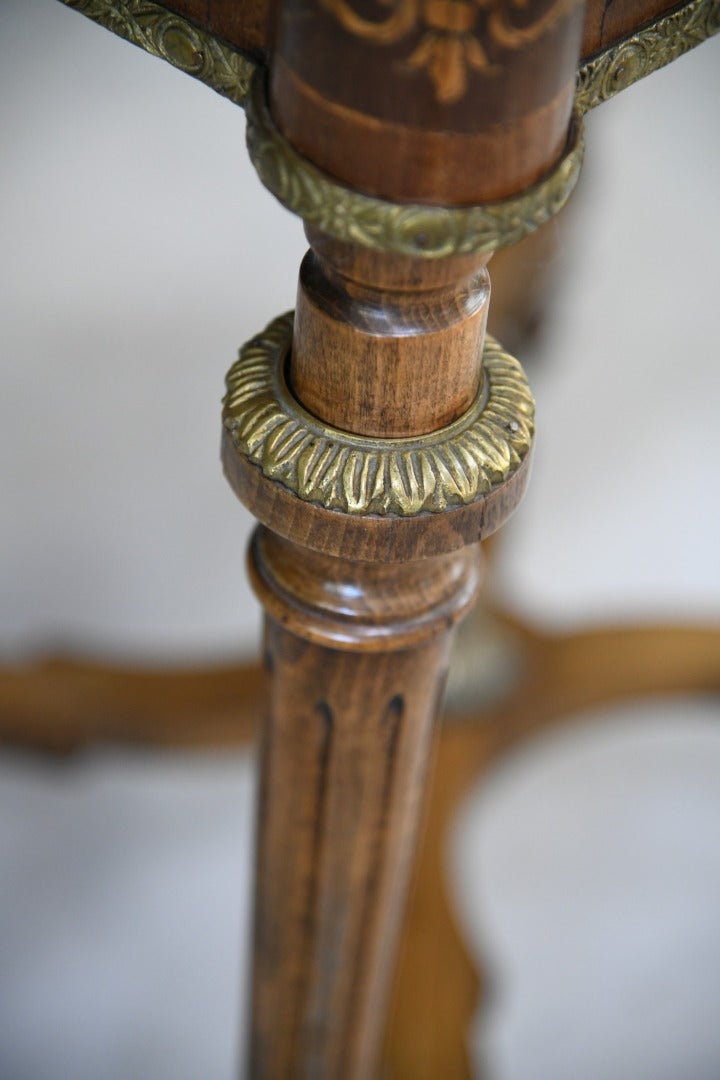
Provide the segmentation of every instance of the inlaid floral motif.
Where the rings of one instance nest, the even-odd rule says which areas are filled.
[[[511,50],[526,46],[544,34],[563,17],[579,5],[582,0],[549,0],[549,6],[529,22],[517,24],[512,15],[527,13],[529,0],[376,0],[378,9],[384,12],[384,17],[374,20],[359,14],[351,0],[320,0],[321,4],[352,34],[378,45],[392,45],[419,30],[423,36],[402,66],[408,71],[426,69],[438,102],[449,105],[459,101],[467,92],[469,71],[492,75],[500,71],[502,65],[489,59],[483,42]],[[485,16],[482,26],[478,17],[482,11]]]

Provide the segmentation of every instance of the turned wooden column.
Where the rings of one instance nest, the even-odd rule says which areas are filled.
[[[265,635],[266,703],[261,725],[261,776],[255,905],[252,1026],[249,1075],[255,1078],[300,1077],[375,1078],[400,925],[454,624],[468,610],[480,582],[480,538],[498,527],[518,502],[527,479],[533,403],[517,363],[484,340],[490,287],[484,255],[428,260],[365,251],[310,230],[311,248],[302,265],[295,318],[281,318],[246,346],[228,378],[223,457],[229,481],[263,523],[253,537],[249,560],[251,580],[267,614]]]
[[[369,1077],[377,1075],[377,1049],[384,1021],[396,941],[421,808],[435,716],[439,706],[447,670],[451,625],[472,600],[478,580],[477,549],[396,567],[361,564],[309,553],[261,528],[252,545],[252,580],[270,613],[266,624],[264,657],[268,676],[267,704],[262,726],[260,817],[255,912],[254,1014],[250,1076]]]
[[[480,540],[501,525],[518,503],[528,477],[534,406],[519,365],[484,335],[490,291],[487,264],[492,243],[462,245],[463,220],[441,209],[514,196],[559,167],[567,148],[583,7],[573,0],[501,5],[487,13],[464,0],[396,4],[383,15],[337,0],[308,5],[288,0],[277,7],[270,77],[254,81],[249,148],[263,180],[307,219],[310,250],[302,263],[296,313],[277,320],[244,347],[228,378],[222,460],[231,486],[261,521],[250,550],[250,578],[265,609],[266,706],[263,714],[249,1076],[257,1080],[283,1078],[375,1080],[397,942],[454,623],[468,610],[480,581]],[[346,189],[395,201],[395,207],[348,203],[341,187],[328,191],[323,176]],[[511,230],[526,210],[520,203],[506,214]],[[386,215],[392,237],[376,227],[373,214]],[[415,202],[406,221],[397,202]]]
[[[265,638],[268,704],[262,725],[261,781],[255,917],[254,1011],[250,1072],[253,1077],[371,1077],[377,1074],[377,1053],[432,741],[432,727],[444,687],[452,627],[474,598],[479,581],[479,546],[456,546],[423,560],[397,561],[391,520],[379,560],[343,558],[341,552],[368,554],[346,542],[347,521],[331,511],[323,553],[303,545],[319,539],[302,533],[303,546],[261,526],[249,553],[251,580],[268,613]],[[313,234],[314,247],[303,262],[291,353],[286,360],[287,387],[324,424],[365,436],[418,437],[463,415],[477,395],[481,377],[481,349],[488,302],[488,278],[481,258],[424,264],[400,257],[379,258]],[[321,470],[331,449],[322,448],[309,468]],[[287,517],[274,526],[292,534],[297,526]],[[365,522],[355,520],[361,546]]]

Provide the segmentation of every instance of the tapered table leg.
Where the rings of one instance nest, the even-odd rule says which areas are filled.
[[[519,499],[525,484],[532,430],[532,400],[518,364],[483,335],[489,294],[483,258],[463,257],[425,262],[402,256],[370,254],[311,232],[312,249],[303,263],[296,316],[280,318],[244,347],[228,378],[223,453],[227,479],[262,522],[251,542],[250,578],[266,612],[265,652],[266,692],[261,727],[261,766],[249,1075],[255,1080],[282,1078],[372,1080],[380,1074],[378,1060],[397,941],[422,807],[433,733],[445,679],[453,626],[473,602],[480,579],[480,539],[504,521]]]
[[[435,716],[444,684],[450,644],[449,626],[470,603],[478,580],[478,550],[472,548],[422,564],[380,568],[303,552],[262,529],[253,541],[253,579],[270,612],[266,622],[265,661],[268,674],[267,703],[262,725],[261,782],[255,917],[254,1015],[250,1074],[254,1077],[374,1077],[399,924],[420,814]],[[290,595],[282,566],[293,557],[304,570]],[[392,568],[393,587],[385,589]]]
[[[267,613],[268,708],[263,723],[251,1072],[259,1079],[284,1077],[373,1079],[391,969],[451,628],[476,591],[478,542],[498,528],[516,507],[528,478],[534,406],[519,365],[485,335],[489,291],[488,252],[522,237],[557,211],[572,190],[583,151],[578,126],[570,123],[582,23],[582,4],[532,5],[517,22],[505,7],[478,21],[472,4],[407,5],[366,19],[344,3],[307,4],[285,0],[274,7],[272,55],[267,76],[255,76],[248,101],[248,149],[263,182],[306,222],[311,249],[302,264],[296,316],[276,321],[246,346],[228,378],[223,456],[228,481],[264,526],[254,541],[250,572]]]

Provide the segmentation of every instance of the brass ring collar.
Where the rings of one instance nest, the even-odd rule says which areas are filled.
[[[267,102],[266,70],[259,68],[254,73],[246,103],[248,152],[262,183],[289,210],[332,238],[381,251],[424,258],[487,253],[516,243],[551,219],[566,203],[578,180],[584,152],[583,122],[579,111],[574,114],[565,152],[551,172],[534,185],[514,197],[477,206],[457,207],[393,202],[356,191],[331,178],[298,153],[274,124]]]
[[[228,373],[222,420],[236,448],[269,479],[280,482],[300,499],[346,515],[413,516],[426,512],[437,514],[456,506],[464,506],[488,494],[516,471],[530,450],[534,428],[534,401],[520,364],[487,335],[483,352],[483,382],[475,401],[461,417],[427,436],[400,438],[363,437],[336,429],[312,416],[298,402],[287,385],[285,367],[292,340],[293,316],[291,312],[278,318],[242,348],[238,359]]]
[[[309,414],[296,400],[286,382],[285,369],[292,338],[292,313],[278,318],[244,346],[229,373],[223,411],[223,460],[230,485],[258,519],[277,533],[313,549],[365,561],[406,560],[444,553],[487,536],[502,524],[516,506],[526,482],[533,435],[534,403],[520,364],[488,336],[483,351],[483,384],[475,401],[462,417],[426,437],[389,439],[362,437],[330,427]]]

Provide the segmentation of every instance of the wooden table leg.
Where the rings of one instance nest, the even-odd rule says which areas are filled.
[[[480,578],[479,538],[496,528],[519,500],[525,484],[532,428],[532,400],[518,365],[494,344],[483,344],[489,290],[482,256],[426,261],[367,253],[311,232],[312,249],[303,263],[296,317],[280,319],[245,347],[228,377],[223,459],[229,482],[263,523],[254,536],[249,559],[251,581],[267,613],[264,659],[267,681],[262,723],[250,1075],[256,1080],[284,1077],[373,1079],[376,1075],[399,928],[420,818],[433,733],[447,669],[453,626],[474,600]]]
[[[262,529],[253,542],[253,579],[270,613],[265,627],[265,664],[269,677],[261,740],[261,781],[255,917],[254,1012],[250,1074],[254,1077],[304,1076],[371,1077],[377,1075],[377,1051],[385,1014],[386,996],[417,828],[435,717],[446,676],[450,642],[448,626],[467,606],[477,583],[477,550],[470,549],[420,565],[412,563],[396,568],[357,564],[298,550]],[[291,596],[281,586],[285,561],[295,557],[303,570]],[[354,625],[344,625],[349,608],[354,609]],[[385,632],[377,639],[371,631],[380,625]],[[385,589],[392,572],[393,590]]]
[[[557,4],[518,23],[497,12],[478,30],[493,55],[509,49],[520,61],[503,67],[484,54],[470,4],[435,5],[419,48],[400,41],[416,29],[417,4],[384,22],[359,18],[344,4],[306,5],[285,0],[277,6],[270,71],[254,78],[249,100],[248,149],[263,181],[310,225],[294,321],[279,319],[246,346],[228,378],[223,459],[230,484],[263,525],[252,546],[251,577],[267,613],[266,658],[271,670],[263,737],[250,1073],[257,1080],[285,1077],[372,1080],[377,1074],[382,1020],[418,821],[434,716],[444,678],[451,627],[470,602],[478,582],[478,542],[498,528],[516,507],[527,481],[535,409],[521,369],[485,332],[489,296],[488,253],[552,216],[572,189],[582,155],[579,128],[570,121],[582,21],[581,5]],[[467,78],[466,56],[477,71],[504,76],[493,84]],[[467,206],[489,201],[498,204],[474,217]],[[408,82],[410,70],[427,66],[429,73]],[[543,68],[547,81],[526,74]]]

